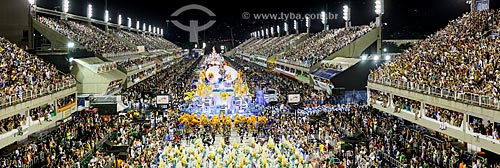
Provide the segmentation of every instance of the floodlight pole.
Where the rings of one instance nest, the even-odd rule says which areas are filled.
[[[36,0],[31,0],[33,1],[28,1],[29,8],[28,17],[29,24],[28,41],[28,48],[32,49],[33,47],[34,49],[34,34],[33,19],[37,18],[36,17]]]
[[[382,36],[383,24],[382,17],[384,13],[384,0],[375,0],[376,8],[375,12],[376,12],[378,16],[377,17],[376,22],[378,34],[377,39],[377,55],[380,56],[381,56],[382,52]]]

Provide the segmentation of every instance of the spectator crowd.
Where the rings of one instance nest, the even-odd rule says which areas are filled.
[[[112,54],[137,51],[137,49],[118,39],[111,33],[107,33],[104,31],[90,24],[80,23],[76,21],[66,20],[48,17],[38,16],[36,20],[43,24],[65,36],[70,39],[74,40],[79,44],[87,48],[100,54]]]
[[[396,57],[390,62],[385,63],[378,68],[373,70],[370,74],[373,79],[384,78],[418,84],[456,91],[461,94],[466,92],[490,97],[490,101],[496,98],[496,103],[498,103],[500,84],[500,48],[498,47],[500,43],[500,38],[498,38],[500,17],[500,10],[486,10],[466,13],[461,17],[451,21],[445,28],[431,35]]]
[[[63,85],[68,86],[74,84],[74,78],[70,75],[66,75],[59,72],[54,65],[47,63],[36,56],[32,55],[18,47],[4,38],[0,36],[0,60],[1,58],[0,67],[0,106],[4,107],[31,99],[49,92],[55,91],[57,89],[64,89]]]
[[[308,67],[317,63],[324,59],[333,53],[339,50],[348,45],[355,40],[372,30],[372,26],[364,25],[366,26],[356,26],[345,28],[334,29],[320,32],[309,38],[300,44],[286,51],[281,58],[294,64]]]
[[[156,37],[148,35],[137,34],[132,32],[130,32],[123,30],[117,30],[115,33],[120,37],[132,43],[137,46],[144,46],[146,51],[150,51],[164,49],[178,49],[179,47],[169,41],[166,40],[160,37]]]

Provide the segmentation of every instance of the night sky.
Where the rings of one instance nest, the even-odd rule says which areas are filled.
[[[200,41],[212,42],[217,41],[230,41],[232,31],[237,45],[239,41],[247,39],[253,31],[278,25],[283,28],[283,20],[270,20],[242,19],[242,12],[249,12],[252,16],[256,13],[272,13],[276,14],[285,13],[319,13],[325,11],[338,14],[338,20],[328,20],[331,29],[341,27],[345,24],[342,18],[342,6],[349,4],[352,11],[352,25],[363,25],[375,20],[374,5],[374,0],[337,0],[291,1],[278,0],[274,1],[267,0],[233,1],[184,0],[180,1],[124,0],[106,0],[112,23],[116,23],[118,14],[122,14],[124,26],[126,22],[126,17],[131,17],[133,26],[135,27],[135,21],[138,17],[142,28],[142,22],[164,28],[165,38],[179,44],[187,44],[189,33],[176,28],[172,23],[167,24],[166,20],[176,19],[187,26],[190,19],[199,20],[200,24],[204,24],[210,19],[216,20],[216,24],[207,30],[199,33]],[[458,17],[470,9],[469,5],[463,0],[420,0],[416,1],[402,0],[385,0],[385,12],[383,22],[388,24],[384,29],[384,39],[405,39],[422,38],[444,27],[450,20]],[[94,18],[104,20],[105,0],[70,0],[70,13],[86,16],[87,4],[92,4],[94,9]],[[216,17],[210,18],[203,12],[192,10],[184,12],[177,18],[169,17],[173,12],[181,7],[190,4],[198,4],[206,7],[215,13]],[[37,0],[37,5],[46,8],[54,9],[59,8],[62,0]],[[319,20],[312,20],[311,33],[320,31],[323,27]],[[489,8],[498,9],[500,5],[499,0],[491,0]],[[299,22],[301,33],[306,30],[304,22]],[[293,29],[293,21],[288,20],[289,29]]]

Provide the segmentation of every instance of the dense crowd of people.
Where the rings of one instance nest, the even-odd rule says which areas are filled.
[[[27,119],[27,118],[25,115],[17,114],[16,115],[0,120],[0,134],[3,134],[15,129],[17,129],[22,126],[26,125]]]
[[[289,93],[299,93],[306,106],[310,106],[328,104],[332,104],[335,98],[324,91],[320,91],[307,84],[295,81],[287,77],[285,77],[277,73],[270,73],[267,69],[253,63],[240,59],[234,59],[234,61],[230,61],[231,65],[240,70],[245,72],[244,67],[249,67],[243,77],[249,86],[250,93],[255,93],[256,90],[260,90],[275,89],[278,93],[280,101],[285,102],[286,100],[286,96]]]
[[[146,79],[152,75],[156,73],[156,71],[154,67],[151,67],[153,68],[145,69],[137,73],[130,76],[129,77],[128,81],[132,82],[133,83],[137,83],[145,79]]]
[[[431,118],[440,122],[447,123],[454,126],[459,127],[461,127],[463,123],[462,123],[464,116],[464,114],[450,110],[430,105],[426,105],[426,114],[425,112],[426,117]],[[443,126],[442,129],[444,128]]]
[[[50,116],[53,111],[54,113],[54,106],[51,104],[47,104],[45,105],[39,106],[35,108],[29,110],[29,114],[31,118],[32,121],[36,121],[40,122],[38,124],[42,125],[42,121],[46,121],[50,120]]]
[[[192,67],[196,60],[192,59],[187,61],[180,61],[179,63],[175,64],[161,72],[151,77],[146,80],[136,84],[133,86],[124,90],[121,95],[124,103],[133,109],[140,110],[139,106],[140,107],[144,107],[139,104],[143,104],[146,106],[155,106],[155,99],[154,94],[158,93],[162,93],[167,94],[172,96],[172,102],[181,103],[184,97],[184,93],[187,92],[190,87],[191,74],[193,70]]]
[[[3,167],[10,167],[19,168],[27,166],[42,167],[42,166],[53,167],[72,167],[76,165],[81,164],[81,160],[90,152],[94,151],[98,145],[98,142],[107,137],[107,136],[112,130],[114,123],[104,121],[99,117],[93,113],[77,112],[73,117],[73,119],[58,126],[55,130],[50,132],[42,139],[38,139],[34,141],[19,145],[13,152],[4,157],[0,158],[0,165]]]
[[[117,161],[119,167],[200,167],[225,166],[314,167],[422,167],[495,167],[488,160],[474,155],[470,160],[465,156],[466,152],[452,144],[458,141],[446,136],[406,122],[365,105],[349,104],[334,104],[334,97],[309,85],[300,83],[256,65],[239,59],[229,61],[230,65],[244,72],[242,78],[249,86],[249,92],[254,94],[258,90],[275,89],[280,97],[276,105],[268,105],[260,115],[253,119],[243,117],[227,118],[221,126],[219,122],[205,122],[194,120],[182,121],[178,105],[185,103],[184,94],[192,89],[192,81],[198,77],[192,74],[198,69],[201,58],[178,62],[163,71],[147,69],[129,78],[135,84],[121,93],[122,99],[127,108],[125,116],[102,117],[96,114],[82,111],[73,115],[71,120],[60,124],[58,128],[39,140],[18,146],[14,152],[0,159],[1,167],[37,167],[32,160],[49,167],[105,167],[111,156],[98,147],[107,139],[114,145],[128,145],[127,158]],[[448,26],[404,53],[394,60],[371,72],[372,76],[408,81],[461,91],[482,94],[498,98],[497,89],[500,85],[500,67],[497,46],[498,22],[500,18],[500,10],[469,13],[451,22]],[[28,54],[2,38],[0,42],[0,52],[2,56],[1,97],[23,99],[27,91],[46,88],[47,84],[63,82],[74,78],[59,74],[55,68]],[[281,58],[307,66],[318,62],[371,30],[371,26],[359,26],[320,32],[284,54]],[[39,17],[39,21],[85,46],[100,53],[112,53],[132,51],[109,34],[95,27],[70,21]],[[371,91],[371,101],[381,101],[384,107],[394,105],[396,114],[403,110],[414,113],[424,112],[425,117],[458,127],[463,126],[464,114],[397,96],[391,97],[384,92]],[[291,35],[257,40],[242,52],[269,56],[284,50],[294,40],[301,36]],[[138,35],[119,30],[118,35],[135,44],[147,46],[147,50],[176,46],[165,39]],[[498,129],[493,122],[471,117],[468,124],[471,131],[498,139]],[[42,106],[29,111],[32,120],[41,119],[56,107],[61,108],[76,101],[75,94],[57,100],[54,105]],[[26,124],[26,116],[19,114],[0,121],[0,134],[16,129]],[[157,63],[165,57],[159,56],[122,61],[117,65],[126,68],[139,67],[148,63]],[[300,93],[302,103],[293,114],[285,96],[290,93]],[[172,95],[172,105],[162,111],[155,99],[158,93]],[[230,144],[229,139],[234,131],[239,135],[241,144]],[[215,138],[222,138],[221,144],[214,144]],[[244,138],[252,139],[250,144],[243,143]],[[149,119],[148,123],[136,122],[140,119]],[[103,37],[96,41],[95,37]]]
[[[180,47],[178,47],[174,44],[166,40],[159,39],[162,37],[149,37],[149,35],[136,34],[136,33],[125,31],[121,31],[119,30],[115,32],[119,37],[123,38],[128,41],[132,42],[134,45],[139,46],[144,46],[146,51],[150,51],[162,49],[177,49]]]
[[[469,119],[469,124],[468,122],[469,127],[468,127],[470,132],[476,133],[482,135],[488,136],[488,137],[496,140],[500,140],[500,138],[498,130],[500,129],[500,124],[499,126],[498,122],[487,120],[485,124],[483,121],[485,121],[481,118],[470,116]]]
[[[60,86],[56,88],[52,85],[60,85],[64,83],[68,86],[72,83],[74,84],[74,78],[70,75],[61,74],[54,65],[50,64],[35,56],[28,53],[2,37],[0,37],[0,60],[1,58],[0,67],[0,106],[3,107],[34,98],[50,91],[54,91],[56,89],[64,89]]]
[[[159,54],[161,55],[148,56],[132,59],[127,59],[117,62],[117,64],[118,66],[123,68],[128,71],[132,71],[137,69],[141,69],[143,67],[162,61],[162,59],[173,56],[169,54]]]
[[[84,47],[88,48],[100,54],[119,53],[130,52],[137,51],[137,49],[130,46],[126,43],[118,39],[112,34],[104,31],[96,27],[89,24],[80,23],[75,21],[66,20],[47,17],[39,16],[38,15],[37,20],[41,23],[56,31],[70,39],[74,40]]]
[[[466,92],[490,97],[491,100],[500,98],[499,90],[500,88],[500,50],[498,46],[500,43],[500,39],[497,34],[499,34],[500,10],[487,10],[483,11],[475,11],[465,14],[461,17],[452,21],[443,29],[431,35],[396,57],[390,62],[384,64],[370,73],[371,77],[376,79],[384,77],[390,79],[436,87],[462,93]]]
[[[306,35],[306,33],[302,33],[300,34],[294,34],[281,37],[276,37],[278,38],[275,42],[269,43],[266,45],[262,45],[262,47],[254,50],[250,52],[250,54],[257,55],[265,56],[266,58],[274,55],[284,51],[288,48],[298,40],[302,38]]]
[[[372,26],[364,25],[366,26],[355,26],[347,28],[342,28],[329,30],[320,32],[309,38],[300,44],[286,51],[281,58],[282,59],[301,66],[310,66],[322,60],[333,53],[341,49],[353,41],[367,33],[372,29]]]

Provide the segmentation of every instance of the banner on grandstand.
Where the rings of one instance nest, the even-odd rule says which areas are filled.
[[[145,52],[145,47],[143,46],[137,46],[137,49],[139,53]]]
[[[296,93],[291,93],[287,95],[287,100],[288,104],[296,104],[300,103],[301,99],[300,94]]]
[[[169,104],[169,99],[170,101],[169,95],[157,95],[156,99],[157,105],[165,105]]]
[[[489,0],[476,0],[476,8],[478,11],[489,10]]]

